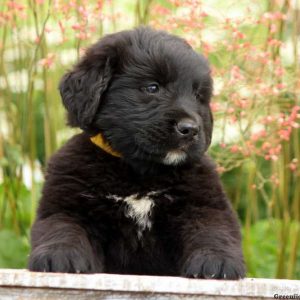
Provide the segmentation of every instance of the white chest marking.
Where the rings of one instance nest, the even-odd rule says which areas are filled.
[[[127,208],[125,212],[126,216],[131,218],[135,221],[138,226],[138,236],[141,237],[142,233],[145,229],[151,229],[152,223],[150,218],[153,206],[154,206],[154,201],[149,197],[152,195],[157,193],[155,192],[150,192],[145,196],[139,199],[137,194],[130,195],[124,198],[116,195],[110,195],[106,198],[112,199],[118,202],[121,201],[125,202],[127,204]]]

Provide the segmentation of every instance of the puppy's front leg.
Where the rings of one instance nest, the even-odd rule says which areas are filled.
[[[183,254],[181,266],[181,275],[187,277],[217,279],[237,279],[245,277],[245,270],[241,246],[241,242],[239,226],[236,217],[229,207],[221,210],[212,208],[202,207],[192,208],[192,217],[190,213],[187,221],[183,227],[182,236],[184,243]]]
[[[29,260],[29,270],[33,271],[48,272],[84,273],[104,272],[104,262],[103,255],[97,248],[97,255],[90,242],[85,231],[85,230],[72,219],[63,215],[54,215],[44,219],[38,219],[33,226],[31,235],[32,241],[32,251]]]

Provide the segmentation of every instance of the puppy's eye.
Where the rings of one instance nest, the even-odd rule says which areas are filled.
[[[205,94],[203,90],[202,89],[198,89],[194,91],[194,94],[197,100],[202,101],[200,102],[204,101],[205,97]]]
[[[148,93],[153,94],[158,92],[159,91],[159,87],[158,84],[154,83],[149,85],[146,87],[145,86],[145,91]]]
[[[202,92],[200,91],[199,90],[196,94],[196,98],[200,100],[203,100],[204,98],[204,96]]]

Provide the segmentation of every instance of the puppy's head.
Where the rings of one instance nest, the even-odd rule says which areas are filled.
[[[208,65],[205,59],[197,53],[182,39],[164,32],[153,30],[144,26],[131,31],[125,31],[106,36],[87,50],[85,55],[72,71],[66,74],[61,81],[60,90],[63,102],[68,111],[69,124],[73,126],[78,126],[91,135],[100,133],[113,149],[118,152],[128,161],[144,161],[160,163],[170,165],[176,165],[200,158],[210,145],[212,130],[212,118],[209,104],[212,91],[212,82]]]

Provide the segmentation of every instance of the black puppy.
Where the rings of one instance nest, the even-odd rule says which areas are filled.
[[[63,77],[60,87],[63,102],[68,111],[69,125],[81,127],[83,133],[75,136],[55,154],[49,162],[43,194],[39,207],[36,221],[32,229],[32,250],[29,262],[29,270],[36,271],[92,273],[97,272],[135,274],[176,275],[191,277],[236,279],[245,275],[241,244],[240,232],[237,219],[222,189],[215,166],[205,153],[211,141],[213,123],[209,104],[212,92],[212,81],[206,60],[198,54],[182,39],[164,32],[143,27],[134,30],[121,32],[107,36],[91,47],[74,69]]]

